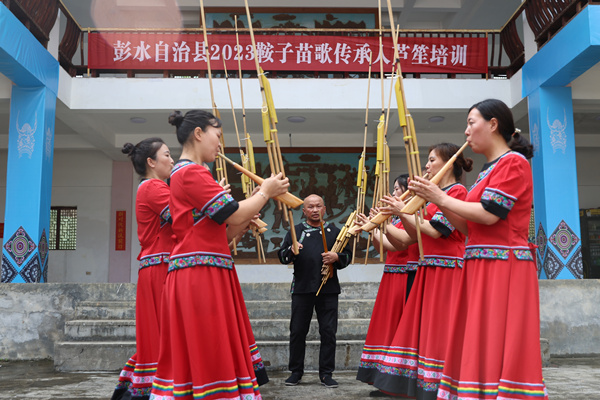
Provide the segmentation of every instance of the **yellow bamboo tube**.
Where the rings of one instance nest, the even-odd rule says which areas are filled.
[[[364,153],[363,153],[360,158],[358,167],[357,178],[357,182],[356,186],[358,187],[362,187],[363,168],[364,166]]]
[[[251,172],[256,173],[255,157],[254,154],[253,145],[252,141],[249,136],[246,139],[248,157],[249,159],[249,168]]]
[[[376,160],[378,161],[382,161],[384,156],[383,150],[384,140],[384,117],[382,113],[377,128],[377,145]]]
[[[268,108],[263,104],[262,112],[261,113],[263,130],[263,134],[265,143],[272,141],[271,132],[271,128],[269,115]]]

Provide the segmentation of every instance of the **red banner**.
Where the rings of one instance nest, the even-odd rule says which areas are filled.
[[[88,54],[88,65],[90,69],[129,70],[207,70],[206,55],[202,34],[151,33],[91,33],[89,37]],[[369,55],[372,53],[373,71],[379,71],[380,54],[379,37],[308,36],[282,35],[256,35],[256,39],[259,62],[264,71],[299,71],[368,72]],[[432,37],[400,37],[398,47],[402,69],[405,73],[487,73],[487,38]],[[208,41],[210,46],[211,66],[212,70],[222,70],[224,59],[229,70],[238,70],[238,52],[243,70],[255,70],[254,54],[248,35],[240,36],[240,46],[236,44],[235,35],[210,35]],[[390,72],[393,59],[393,44],[391,38],[384,38],[383,58],[386,72]]]
[[[116,224],[115,247],[115,251],[126,251],[126,211],[116,211]]]

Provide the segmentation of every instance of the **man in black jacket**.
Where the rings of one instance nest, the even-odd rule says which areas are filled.
[[[324,200],[319,196],[311,193],[304,201],[303,212],[307,220],[295,226],[300,251],[298,255],[293,255],[291,235],[289,231],[278,253],[280,261],[284,264],[294,263],[294,277],[291,288],[292,300],[292,310],[290,326],[290,349],[289,368],[292,374],[284,383],[290,387],[299,384],[304,372],[304,363],[306,340],[314,308],[317,315],[320,336],[319,375],[321,383],[328,387],[337,387],[338,383],[331,377],[335,367],[335,355],[338,314],[338,296],[341,291],[336,270],[345,268],[351,262],[351,253],[347,245],[341,253],[324,251],[320,222],[325,212]],[[333,247],[340,229],[330,223],[324,223],[324,227],[328,250]],[[324,271],[321,267],[325,264],[333,266],[333,275],[322,288],[318,296],[316,294],[321,284]]]

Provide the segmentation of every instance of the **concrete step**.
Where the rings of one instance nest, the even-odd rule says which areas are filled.
[[[135,320],[127,319],[129,320],[74,320],[65,322],[65,335],[68,341],[103,341],[108,340],[113,341],[126,341],[131,340],[135,341],[136,330],[135,325]]]
[[[115,319],[120,320],[135,319],[135,301],[85,301],[79,302],[76,308],[76,319],[88,319],[92,320],[97,319]]]
[[[86,371],[117,371],[121,370],[129,358],[136,352],[135,341],[109,341],[99,342],[60,342],[55,345],[55,354],[54,358],[55,370],[63,372]],[[267,370],[288,370],[289,343],[285,341],[256,341]],[[336,348],[336,370],[357,370],[364,341],[358,340],[338,340]],[[318,370],[319,341],[307,341],[305,367],[306,371]]]
[[[291,283],[242,283],[241,286],[245,301],[254,300],[290,300],[291,297],[290,290]],[[375,299],[378,292],[379,282],[346,282],[341,284],[342,290],[339,299]]]
[[[136,352],[136,345],[135,341],[97,341],[95,342],[59,342],[55,344],[54,353],[54,364],[57,371],[67,372],[82,371],[117,371],[121,370],[130,357]]]
[[[65,322],[65,335],[68,341],[96,341],[115,340],[119,341],[130,340],[135,340],[136,333],[134,320],[74,320]],[[256,340],[287,340],[289,337],[289,319],[255,319],[250,320]],[[369,323],[369,319],[340,319],[338,322],[338,327],[337,338],[345,340],[363,339],[366,335]],[[318,331],[318,322],[313,318],[307,338],[309,340],[318,340],[319,336]]]
[[[98,341],[96,342],[60,342],[55,345],[55,354],[54,358],[55,368],[59,371],[67,372],[78,371],[119,371],[125,363],[136,351],[135,341]],[[287,370],[289,355],[289,344],[287,340],[279,341],[256,341],[267,370]],[[338,340],[336,350],[336,370],[354,370],[358,368],[364,340]],[[307,341],[305,364],[305,371],[318,370],[319,340]],[[544,366],[548,366],[550,361],[549,352],[549,344],[547,339],[541,338],[542,360]]]
[[[135,319],[135,301],[84,301],[79,303],[76,309],[76,319],[81,320],[118,320]],[[252,319],[282,318],[289,319],[291,314],[291,300],[248,300],[245,302],[248,312],[249,317]],[[374,304],[374,299],[339,299],[339,318],[370,318]]]
[[[136,284],[130,283],[74,283],[70,284],[60,284],[61,289],[64,293],[68,293],[70,298],[75,302],[98,302],[111,301],[109,302],[135,301],[136,293]],[[250,283],[240,283],[245,300],[290,300],[290,292],[291,280],[290,282]],[[342,291],[339,299],[375,299],[380,282],[342,282],[341,285]]]
[[[289,340],[289,325],[290,321],[287,319],[263,319],[259,320],[251,320],[252,329],[256,340],[267,341],[284,341]],[[364,339],[366,336],[370,320],[368,319],[340,319],[338,322],[337,339],[342,340],[357,340]],[[319,340],[318,323],[314,318],[311,322],[309,332],[307,336],[307,340]]]
[[[252,319],[290,319],[291,315],[291,300],[246,300],[245,302],[249,317]],[[339,319],[354,318],[370,318],[374,304],[374,299],[339,299]]]

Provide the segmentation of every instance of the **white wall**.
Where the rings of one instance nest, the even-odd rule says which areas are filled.
[[[137,173],[134,173],[134,177],[132,181],[132,203],[131,222],[132,229],[130,231],[131,255],[131,272],[130,281],[137,284],[139,267],[139,262],[137,259],[139,252],[140,254],[141,248],[137,234],[137,221],[135,213],[136,206],[135,206],[137,190],[141,179]]]
[[[109,230],[112,160],[99,151],[83,151],[56,151],[54,157],[52,201],[52,206],[77,206],[78,212],[77,239],[77,250],[58,250],[50,251],[48,281],[53,282],[108,282],[108,260]]]
[[[579,147],[576,149],[577,165],[577,174],[579,197],[579,202],[580,208],[600,208],[600,181],[599,177],[600,165],[600,148]],[[557,186],[562,183],[556,182]]]

